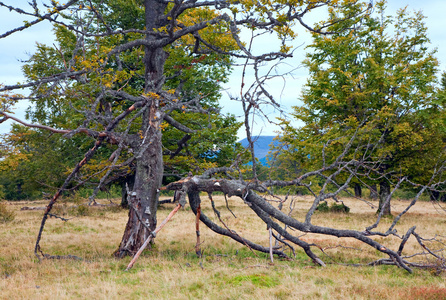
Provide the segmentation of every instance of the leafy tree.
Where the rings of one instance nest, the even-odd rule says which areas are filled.
[[[214,53],[195,55],[188,48],[187,40],[180,40],[176,46],[168,49],[169,57],[166,63],[166,87],[172,88],[181,84],[180,101],[187,102],[199,96],[199,104],[213,109],[208,113],[195,113],[173,112],[172,115],[184,125],[197,130],[197,134],[187,135],[167,124],[162,125],[164,151],[165,171],[168,175],[165,180],[179,179],[192,170],[196,172],[211,167],[229,165],[237,150],[236,141],[236,132],[240,125],[233,116],[223,116],[218,113],[219,84],[226,81],[230,66],[229,55]],[[14,177],[8,177],[9,181],[26,182],[25,186],[20,183],[20,190],[26,190],[28,198],[33,192],[39,197],[43,185],[47,188],[61,186],[64,172],[74,167],[93,140],[89,136],[76,136],[68,140],[60,135],[51,135],[41,130],[16,129],[3,142],[11,141],[14,146],[22,152],[27,154],[28,159],[21,162],[21,172],[14,170]],[[72,106],[83,106],[86,100],[76,96],[70,96],[80,87],[72,86],[64,88],[57,97],[54,93],[49,94],[48,90],[56,92],[59,87],[49,86],[33,87],[33,92],[40,95],[48,94],[49,97],[42,96],[32,99],[33,106],[28,109],[28,117],[34,122],[58,128],[75,128],[80,125],[83,114],[73,110]],[[64,27],[56,25],[54,29],[57,41],[55,46],[38,45],[37,52],[32,56],[24,67],[25,75],[32,80],[42,75],[50,76],[61,71],[70,59],[76,46],[76,35]],[[101,14],[109,27],[127,29],[132,28],[136,22],[143,24],[143,13],[142,6],[126,2],[112,1],[108,5],[109,9]],[[130,164],[114,170],[107,182],[119,181],[124,185],[132,175],[135,164]],[[89,167],[76,179],[80,182],[87,182],[91,184],[97,184],[103,174],[98,168]],[[133,73],[141,73],[144,69],[142,64],[133,53],[123,55],[121,64],[127,64]],[[83,51],[92,56],[98,47],[105,47],[116,40],[110,37],[84,44]],[[127,78],[124,89],[130,93],[141,88],[141,78]],[[108,146],[101,150],[101,159],[95,159],[99,168],[104,166],[114,149]],[[123,79],[128,77],[120,66],[111,66]],[[81,84],[84,94],[88,89],[94,94],[95,90],[89,83]],[[9,198],[14,198],[17,188],[13,184],[9,190]],[[100,110],[108,106],[110,102],[102,101]],[[117,15],[115,11],[127,13]],[[22,191],[18,197],[26,196]],[[19,132],[26,130],[26,135]],[[184,141],[180,146],[178,141]],[[123,200],[127,198],[124,192]]]
[[[359,20],[349,19],[335,24],[329,28],[335,34],[327,36],[313,35],[313,40],[305,64],[309,68],[310,76],[302,96],[303,105],[294,109],[294,117],[304,122],[304,127],[296,129],[289,125],[283,134],[282,142],[289,145],[289,149],[297,149],[292,153],[287,150],[285,155],[294,155],[290,160],[300,161],[304,169],[320,167],[335,160],[345,147],[353,133],[360,128],[355,143],[369,145],[361,151],[355,150],[356,157],[370,153],[374,148],[375,169],[378,173],[362,171],[363,177],[355,183],[379,181],[380,189],[380,203],[379,210],[384,210],[384,214],[390,214],[390,205],[383,207],[390,195],[392,178],[400,178],[405,175],[410,180],[427,183],[434,172],[433,165],[441,153],[444,144],[442,131],[444,119],[444,105],[439,105],[435,99],[435,77],[437,69],[437,61],[434,55],[435,51],[428,51],[429,41],[421,12],[410,14],[404,9],[399,10],[395,17],[385,15],[386,1],[377,1],[374,13]],[[355,6],[347,6],[344,11],[330,10],[330,17],[335,18],[340,14],[353,14],[361,8]],[[322,159],[319,153],[324,153]],[[339,174],[338,179],[344,178]]]
[[[446,141],[446,116],[445,112],[446,102],[446,72],[442,72],[440,79],[440,85],[437,91],[436,95],[434,99],[434,104],[432,108],[429,112],[425,117],[429,119],[433,118],[436,120],[435,125],[432,129],[432,135],[438,137],[433,141],[443,146]],[[430,196],[432,200],[440,200],[446,203],[446,199],[445,186],[440,184],[430,191]],[[437,155],[437,153],[429,153],[430,157],[432,154]]]
[[[0,185],[4,185],[8,200],[29,199],[41,198],[43,194],[54,192],[64,182],[64,178],[69,174],[71,169],[83,158],[83,153],[88,150],[91,143],[91,139],[86,139],[85,136],[76,136],[71,139],[66,139],[60,135],[56,135],[44,130],[36,130],[23,126],[15,124],[10,132],[2,137],[2,143],[9,146],[5,151],[6,159],[0,163],[0,167],[4,170],[0,176]],[[87,180],[87,183],[94,183],[97,176],[94,175],[90,172],[86,172],[76,179],[80,182]],[[74,182],[69,188],[77,188],[78,184]],[[17,163],[12,164],[8,161],[14,161]]]

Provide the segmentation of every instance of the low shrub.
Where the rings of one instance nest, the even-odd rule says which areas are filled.
[[[330,209],[332,212],[345,213],[349,213],[351,209],[342,203],[341,204],[333,203]]]
[[[330,207],[327,202],[321,202],[316,209],[317,210],[320,212],[325,212],[344,213],[348,213],[350,212],[350,208],[342,203],[339,204],[335,203],[333,203]]]
[[[323,202],[319,204],[316,209],[317,210],[320,212],[328,212],[330,211],[330,207],[328,206],[327,202]]]
[[[8,223],[14,220],[15,218],[15,214],[13,211],[9,211],[7,208],[6,204],[0,202],[0,223]]]
[[[86,216],[90,215],[90,211],[89,206],[85,204],[81,204],[73,208],[73,214],[77,216]]]

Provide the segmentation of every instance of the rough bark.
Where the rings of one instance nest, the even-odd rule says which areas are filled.
[[[134,174],[127,176],[121,181],[121,202],[120,206],[123,208],[127,209],[129,208],[128,197],[127,189],[129,190],[133,190],[134,183],[135,179]]]
[[[379,207],[377,212],[380,213],[381,211],[383,212],[383,216],[391,216],[391,212],[390,201],[389,196],[390,198],[390,185],[388,181],[387,180],[383,180],[381,181],[380,181],[379,202]]]
[[[280,222],[302,233],[312,233],[333,236],[340,238],[353,238],[366,244],[389,256],[391,261],[395,264],[405,269],[409,272],[412,272],[400,255],[396,252],[384,246],[370,237],[372,233],[368,231],[363,232],[354,230],[342,229],[338,229],[314,225],[309,222],[301,222],[277,209],[262,197],[248,188],[244,183],[234,180],[216,179],[207,179],[203,176],[195,176],[186,180],[170,184],[166,189],[175,190],[186,188],[192,210],[196,214],[200,202],[199,191],[204,191],[210,193],[218,191],[226,194],[230,196],[238,196],[266,223],[268,227],[276,231],[288,240],[301,247],[312,260],[317,264],[323,266],[324,262],[312,252],[310,247],[318,245],[306,243],[290,232],[284,230],[276,221]],[[201,212],[200,220],[217,233],[229,236],[235,240],[249,246],[253,249],[267,253],[269,252],[269,248],[264,247],[251,243],[247,240],[242,238],[233,231],[221,228],[214,223]],[[389,189],[390,196],[390,186],[388,183]]]
[[[160,99],[157,95],[161,88],[164,80],[164,65],[167,57],[165,51],[161,48],[146,47],[144,59],[145,69],[145,93],[151,95],[146,110],[143,114],[143,118],[140,132],[142,136],[136,136],[133,144],[136,149],[136,163],[135,180],[132,192],[129,198],[130,209],[129,212],[129,218],[119,247],[114,256],[121,257],[127,255],[134,255],[140,249],[151,232],[155,230],[157,223],[156,216],[159,192],[162,182],[163,173],[162,136],[160,129],[160,124],[163,118],[159,108]],[[146,28],[152,31],[162,25],[159,21],[163,15],[167,4],[152,0],[144,0]],[[145,39],[149,42],[155,38],[151,35],[147,34]]]
[[[129,217],[120,246],[115,255],[119,257],[126,255],[132,255],[137,252],[149,235],[149,228],[152,232],[156,227],[156,215],[158,203],[159,189],[162,183],[163,171],[162,149],[161,134],[159,127],[159,121],[154,122],[150,122],[147,135],[148,141],[141,143],[141,148],[137,157],[136,163],[135,180],[132,192],[129,198],[129,202],[130,208],[129,213]],[[153,118],[155,109],[151,109],[148,118]],[[147,227],[143,226],[139,219],[145,223]]]

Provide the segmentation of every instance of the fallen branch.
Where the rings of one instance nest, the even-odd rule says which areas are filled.
[[[201,205],[199,205],[197,209],[196,220],[196,236],[197,240],[196,242],[195,251],[198,257],[202,257],[202,253],[200,247],[201,242],[200,241],[200,235],[199,224],[201,212]]]
[[[150,233],[148,237],[144,243],[135,255],[127,267],[125,271],[127,271],[132,268],[136,261],[139,257],[140,255],[147,246],[156,235],[165,225],[176,213],[182,206],[181,204],[178,204],[170,213],[166,218],[154,231]]]
[[[20,209],[21,211],[28,210],[44,210],[47,208],[45,207],[31,207],[25,206]]]

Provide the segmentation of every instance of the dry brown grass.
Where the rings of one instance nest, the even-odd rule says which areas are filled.
[[[443,273],[439,276],[429,270],[416,270],[412,275],[394,266],[354,267],[339,265],[338,262],[367,262],[381,257],[378,252],[350,239],[339,239],[307,234],[303,239],[315,242],[326,249],[331,258],[318,253],[329,264],[326,268],[314,267],[302,251],[298,250],[295,261],[281,261],[277,259],[271,266],[267,255],[254,253],[225,237],[218,236],[202,225],[202,248],[205,256],[200,259],[195,256],[195,217],[189,208],[180,211],[158,235],[154,249],[141,256],[133,269],[128,272],[123,271],[131,258],[117,260],[112,257],[113,251],[117,248],[125,226],[127,212],[123,210],[96,208],[89,208],[85,215],[76,216],[77,210],[69,208],[70,203],[62,204],[58,211],[69,213],[64,217],[73,218],[67,222],[51,219],[47,224],[41,245],[44,251],[51,254],[71,254],[83,257],[84,261],[46,260],[39,263],[32,253],[42,211],[19,211],[22,206],[43,206],[45,201],[28,203],[22,202],[8,203],[6,207],[17,215],[11,223],[0,224],[0,299],[7,299],[173,299],[394,299],[446,299],[446,286]],[[268,245],[266,228],[243,203],[235,198],[229,200],[230,207],[237,215],[236,219],[228,212],[221,197],[215,197],[217,206],[222,213],[224,221],[241,235],[264,245]],[[398,231],[402,233],[417,223],[417,231],[426,236],[445,233],[446,213],[439,211],[429,202],[420,202],[401,222]],[[372,222],[375,210],[355,200],[345,198],[345,203],[352,209],[350,214],[318,213],[313,223],[340,228],[363,229]],[[293,216],[302,221],[310,199],[303,197],[297,199]],[[165,204],[159,211],[159,220],[163,219],[174,206]],[[208,200],[203,200],[203,211],[210,217],[214,216]],[[393,201],[394,212],[402,211],[407,201]],[[415,244],[412,237],[408,242],[407,251],[415,251]],[[397,247],[397,239],[385,243],[393,249]],[[353,249],[332,248],[340,244]],[[386,218],[383,225],[387,225],[392,221]]]

